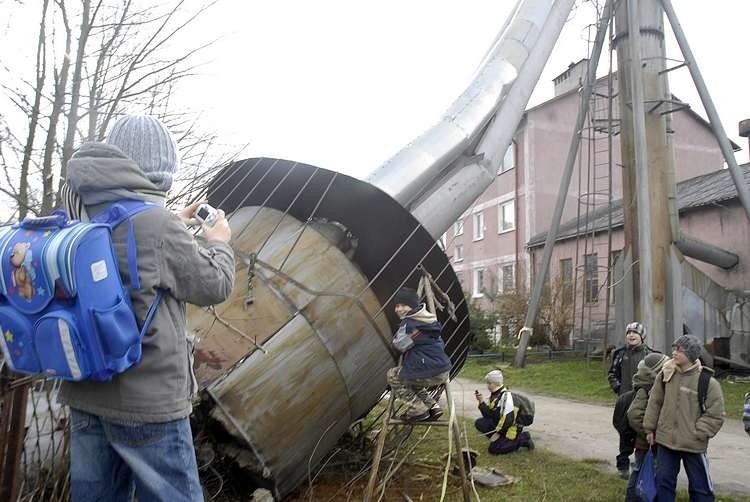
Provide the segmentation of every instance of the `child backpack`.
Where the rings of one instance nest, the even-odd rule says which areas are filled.
[[[637,392],[637,388],[626,392],[619,396],[615,405],[612,422],[614,427],[620,435],[629,436],[635,436],[635,432],[630,425],[627,412],[633,401]]]
[[[140,289],[137,268],[136,245],[131,216],[157,206],[143,201],[124,200],[115,203],[87,223],[69,219],[64,211],[56,211],[49,217],[27,218],[14,226],[0,227],[0,346],[6,363],[16,372],[74,381],[85,380],[106,381],[137,363],[141,356],[141,343],[161,299],[162,292],[158,291],[142,327],[138,327],[128,288],[123,285],[111,238],[111,231],[126,220],[128,225],[127,258],[131,287],[135,290]]]
[[[527,395],[514,391],[511,393],[514,405],[518,407],[516,419],[517,424],[524,427],[532,424],[534,420],[535,408],[534,402]]]

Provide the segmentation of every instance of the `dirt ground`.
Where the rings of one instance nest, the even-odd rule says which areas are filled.
[[[577,460],[598,461],[607,469],[615,472],[615,459],[618,441],[617,434],[611,423],[612,407],[532,394],[524,391],[535,401],[535,423],[528,429],[538,446]],[[740,420],[726,419],[721,431],[709,442],[708,455],[711,474],[715,489],[718,493],[729,494],[750,495],[750,440]],[[483,383],[460,378],[450,384],[458,412],[467,417],[479,416],[473,391],[478,388],[486,397],[488,393]],[[686,486],[687,480],[681,471],[680,482]]]

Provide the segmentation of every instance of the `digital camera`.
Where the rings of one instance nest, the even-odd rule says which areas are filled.
[[[211,227],[215,224],[217,217],[217,210],[211,206],[207,204],[201,204],[197,209],[194,214],[194,218],[198,220],[202,224]]]

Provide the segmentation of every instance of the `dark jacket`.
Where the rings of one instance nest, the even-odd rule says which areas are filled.
[[[394,337],[394,344],[400,351],[403,346],[401,341],[407,337],[411,339],[412,345],[404,351],[402,366],[398,376],[400,380],[411,380],[432,377],[451,370],[452,364],[449,358],[445,353],[445,345],[441,337],[441,324],[437,321],[436,316],[428,311],[426,305],[422,304],[415,309],[409,312],[402,321],[397,332]]]
[[[511,440],[516,438],[517,434],[517,428],[515,421],[518,408],[514,405],[512,393],[504,386],[502,386],[490,395],[489,403],[481,402],[478,407],[483,417],[493,421],[495,428],[495,432],[501,436]]]
[[[632,378],[636,371],[638,363],[650,353],[654,351],[643,343],[631,349],[628,345],[619,348],[614,352],[611,366],[608,373],[608,378],[610,386],[615,393],[620,395],[632,389]]]
[[[134,309],[140,325],[151,305],[157,289],[166,291],[143,341],[141,362],[107,382],[88,381],[63,383],[59,396],[60,402],[89,413],[120,422],[165,422],[187,417],[191,411],[191,396],[194,390],[190,350],[187,338],[185,312],[186,302],[204,306],[221,303],[231,293],[234,275],[234,258],[232,249],[224,242],[195,239],[176,215],[163,207],[141,212],[132,218],[136,242],[141,290],[130,291]],[[82,146],[68,164],[68,181],[72,189],[80,195],[89,215],[96,215],[115,201],[130,198],[164,203],[164,196],[144,175],[134,162],[126,157],[116,148],[106,144],[90,143]],[[127,224],[122,224],[114,230],[112,238],[124,284],[131,284],[127,263]]]

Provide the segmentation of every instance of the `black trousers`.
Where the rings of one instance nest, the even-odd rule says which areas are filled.
[[[634,451],[634,437],[630,434],[622,435],[624,434],[619,434],[619,452],[616,458],[617,471],[629,470],[630,466],[630,456]]]

